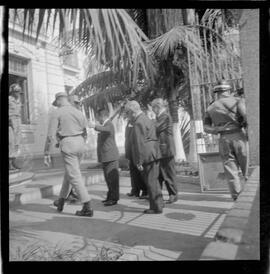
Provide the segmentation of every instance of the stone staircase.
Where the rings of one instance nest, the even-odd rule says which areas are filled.
[[[30,172],[23,171],[17,170],[13,170],[15,171],[9,171],[9,187],[12,187],[27,183],[32,182],[33,176],[34,178],[34,173]]]

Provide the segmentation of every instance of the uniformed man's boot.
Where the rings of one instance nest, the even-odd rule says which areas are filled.
[[[93,215],[93,208],[92,210],[90,201],[85,203],[84,202],[83,207],[81,211],[76,211],[75,215],[79,216],[83,216],[92,217]]]
[[[59,198],[58,200],[57,211],[62,212],[64,207],[65,199],[63,198]]]

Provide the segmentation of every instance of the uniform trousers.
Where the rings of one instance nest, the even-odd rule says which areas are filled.
[[[176,182],[176,177],[175,160],[173,156],[172,157],[162,158],[160,161],[160,168],[159,181],[162,189],[163,180],[164,181],[169,195],[172,195],[177,196],[178,192]]]
[[[155,161],[145,164],[143,164],[143,171],[141,171],[145,182],[146,184],[149,197],[150,209],[153,210],[158,211],[162,210],[163,206],[163,199],[160,185],[158,180],[159,172],[159,161]]]
[[[119,172],[118,167],[119,169],[119,164],[118,160],[114,160],[116,161],[103,162],[102,164],[104,175],[105,180],[108,188],[107,196],[107,200],[118,201],[119,199]]]
[[[247,137],[245,133],[241,131],[235,133],[221,134],[219,141],[219,151],[223,162],[225,174],[227,179],[232,198],[236,198],[238,196],[242,189],[238,170],[241,169],[242,173],[245,178],[247,177],[248,165],[248,148]]]
[[[62,198],[66,199],[70,193],[72,187],[74,188],[78,196],[81,203],[84,203],[90,201],[90,197],[83,181],[80,169],[80,163],[83,155],[84,149],[84,140],[82,136],[74,136],[72,137],[66,137],[60,141],[60,147],[62,156],[64,163],[65,172],[61,190],[59,195],[61,199]]]

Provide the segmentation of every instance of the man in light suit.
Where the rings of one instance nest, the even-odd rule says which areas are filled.
[[[129,101],[125,106],[125,110],[126,114],[133,123],[134,128],[133,128],[130,141],[133,145],[131,147],[131,155],[133,163],[135,164],[137,168],[142,174],[147,187],[149,198],[150,208],[144,211],[144,213],[149,214],[157,214],[162,213],[163,209],[163,202],[161,190],[160,185],[158,181],[159,171],[159,165],[160,153],[159,146],[154,123],[143,113],[138,102],[136,101]]]
[[[79,200],[79,198],[75,191],[76,190],[72,187],[70,192],[66,200],[72,203],[78,202]],[[74,104],[77,99],[78,102],[78,97],[74,97],[77,95],[74,95],[72,99],[74,100],[70,100],[70,95],[69,98],[68,97],[69,101],[72,105],[74,105],[77,109],[81,110]],[[44,150],[45,152],[48,148],[49,142],[50,144],[50,140],[47,136]],[[57,131],[56,136],[57,142],[55,146],[55,147],[59,148],[59,145],[60,139]],[[59,108],[60,106],[57,101],[58,100],[54,100],[52,104],[55,107]],[[53,204],[56,207],[58,207],[59,201],[58,199],[54,201]],[[49,168],[50,163],[45,162],[46,166],[48,166]]]
[[[91,200],[87,190],[83,182],[80,168],[80,164],[85,148],[85,142],[87,135],[86,131],[87,125],[87,121],[83,115],[82,112],[74,108],[68,101],[67,94],[63,92],[60,92],[55,95],[55,101],[53,104],[59,106],[53,114],[53,116],[50,121],[47,139],[48,141],[45,150],[44,162],[45,164],[50,162],[50,154],[52,146],[56,137],[56,132],[59,139],[59,146],[63,158],[65,169],[64,177],[59,197],[57,208],[59,212],[63,212],[64,205],[67,198],[70,193],[72,186],[78,195],[80,202],[84,205],[80,211],[76,211],[76,215],[91,217],[93,216],[93,210],[91,206]]]
[[[109,112],[105,109],[98,110],[97,119],[100,124],[89,123],[89,126],[99,132],[97,142],[97,150],[98,162],[102,163],[103,170],[106,183],[108,188],[107,197],[103,202],[105,206],[112,206],[116,204],[119,199],[119,154],[115,139],[115,130],[112,122],[109,118]]]
[[[167,112],[164,100],[162,98],[158,98],[153,100],[151,104],[153,111],[156,115],[156,130],[160,148],[161,153],[160,168],[160,174],[159,179],[162,187],[163,180],[164,181],[169,195],[169,200],[165,203],[173,203],[177,201],[178,197],[178,192],[176,182],[176,176],[175,161],[174,157],[175,153],[175,146],[173,138],[172,122],[170,114]]]

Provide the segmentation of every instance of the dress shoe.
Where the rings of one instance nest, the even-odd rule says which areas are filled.
[[[94,213],[92,208],[91,207],[90,201],[85,203],[84,202],[83,207],[81,211],[76,211],[75,215],[79,216],[92,217]]]
[[[110,200],[108,198],[104,200],[102,200],[102,203],[108,202]]]
[[[166,204],[171,204],[177,201],[178,199],[179,198],[175,195],[170,195],[169,199],[166,201]]]
[[[157,210],[147,209],[148,210],[144,210],[143,213],[146,214],[160,214],[164,211],[160,210]]]
[[[112,206],[117,204],[117,201],[110,200],[106,202],[105,201],[104,206]]]
[[[58,200],[57,211],[62,212],[64,207],[65,199],[63,198],[59,198]]]

